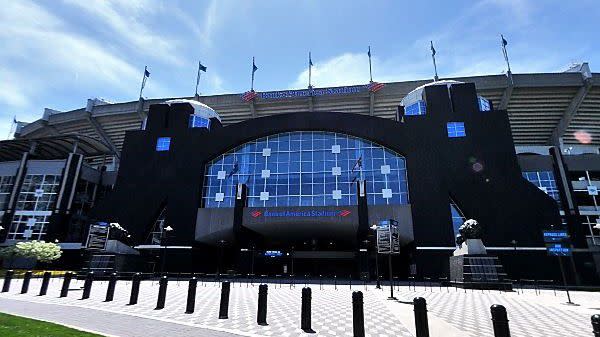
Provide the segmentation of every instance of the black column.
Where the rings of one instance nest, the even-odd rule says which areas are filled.
[[[579,218],[580,216],[570,179],[568,175],[569,170],[561,154],[560,148],[556,147],[551,147],[549,150],[553,163],[554,176],[559,190],[560,199],[563,211],[564,211],[568,229],[571,236],[573,245],[578,248],[587,248],[586,239],[586,229],[581,223]]]
[[[245,184],[238,183],[235,187],[234,196],[235,194],[234,211],[234,222],[233,227],[235,240],[238,246],[242,247],[246,247],[252,239],[247,235],[248,230],[242,226],[243,220],[243,211],[246,206],[247,202],[247,198],[248,188]]]
[[[356,264],[358,268],[360,278],[370,279],[369,270],[368,247],[369,221],[367,199],[367,190],[366,188],[367,184],[366,180],[358,181],[356,183],[357,199],[358,217],[357,244]]]
[[[52,241],[56,239],[62,242],[66,238],[70,221],[70,213],[75,193],[77,182],[79,178],[83,161],[83,156],[75,153],[70,153],[66,161],[60,185],[54,212],[53,213],[49,220],[48,233],[46,237],[48,241]]]

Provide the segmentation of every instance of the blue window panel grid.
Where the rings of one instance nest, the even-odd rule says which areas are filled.
[[[191,114],[189,118],[189,128],[206,128],[208,129],[210,125],[210,120],[199,116]]]
[[[465,137],[466,133],[465,129],[464,122],[448,122],[447,125],[447,129],[448,137],[453,138],[461,137]]]
[[[422,100],[420,100],[404,108],[405,115],[409,116],[420,115],[425,115],[426,113],[426,102]]]
[[[552,171],[528,171],[526,172],[522,172],[522,176],[531,183],[538,187],[542,187],[546,189],[547,194],[551,197],[560,205],[560,197],[557,185]]]
[[[156,151],[169,151],[170,147],[171,138],[169,137],[159,137],[157,140],[156,147]]]
[[[490,111],[491,109],[490,101],[480,96],[478,96],[478,101],[479,109],[481,112]]]
[[[368,200],[368,204],[409,204],[405,158],[379,145],[355,137],[337,133],[304,131],[278,134],[254,140],[218,157],[207,165],[203,195],[205,207],[232,207],[234,200],[233,193],[225,193],[225,187],[234,192],[237,182],[246,183],[249,189],[248,204],[255,207],[272,206],[311,206],[356,205],[356,180],[366,179],[368,193],[378,193],[379,197],[373,197]],[[392,198],[383,198],[381,187],[392,190]],[[381,174],[381,165],[390,165],[390,174]],[[215,201],[215,193],[224,193],[225,197],[222,202]],[[269,191],[269,200],[260,200],[260,192]],[[261,178],[262,169],[270,170],[270,178]],[[333,190],[341,190],[341,199],[333,199]],[[226,171],[226,178],[221,180],[217,179],[218,171]],[[332,167],[340,167],[341,175],[333,176]],[[340,145],[340,153],[332,153],[332,145]],[[263,148],[271,148],[271,156],[263,156]],[[372,190],[376,182],[379,190]],[[360,157],[362,166],[357,163]]]

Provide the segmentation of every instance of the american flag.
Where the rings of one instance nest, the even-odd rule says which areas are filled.
[[[258,92],[257,94],[256,92],[252,90],[247,92],[246,92],[242,95],[242,99],[246,102],[248,102],[252,100],[258,96]]]
[[[382,89],[385,85],[385,84],[377,82],[370,82],[368,86],[369,91],[374,92],[376,92]]]

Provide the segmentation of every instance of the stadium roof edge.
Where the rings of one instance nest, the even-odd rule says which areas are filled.
[[[577,88],[583,86],[585,82],[581,72],[558,72],[556,73],[524,73],[512,74],[513,82],[512,88]],[[55,133],[63,123],[78,124],[89,116],[84,107],[73,110],[51,114],[22,127],[19,136],[23,137],[40,136],[40,134],[49,135]],[[132,101],[98,105],[94,107],[91,115],[95,118],[104,118],[112,115],[117,119],[135,115],[140,108],[144,111],[148,110],[149,105],[161,103],[173,99],[193,99],[193,97],[170,97],[168,98],[155,98],[143,100],[143,107],[139,106],[140,101]],[[483,75],[445,78],[443,79],[475,83],[478,90],[489,91],[493,93],[505,91],[509,85],[506,74],[493,74],[491,75]],[[200,96],[200,101],[219,110],[215,106],[232,106],[233,111],[237,111],[244,108],[248,103],[242,101],[240,97],[242,93],[224,94]],[[405,94],[419,86],[432,81],[431,79],[390,82],[384,82],[392,93],[397,91]],[[600,85],[600,73],[592,73],[592,77],[589,81],[592,86]],[[299,98],[287,98],[278,100],[276,105],[290,101],[296,102]],[[352,95],[359,99],[364,96],[368,98],[366,94]],[[266,104],[266,101],[258,100],[259,105]],[[238,116],[241,112],[232,112]],[[290,89],[291,91],[304,89]],[[329,88],[340,88],[338,87],[325,87]],[[399,101],[403,97],[397,97]],[[234,117],[238,119],[246,117]],[[382,98],[387,95],[383,94]]]

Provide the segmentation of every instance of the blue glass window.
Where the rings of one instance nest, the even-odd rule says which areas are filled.
[[[491,109],[490,101],[480,96],[478,96],[478,100],[479,110],[483,112],[486,111],[490,111]]]
[[[171,138],[169,137],[159,137],[157,140],[156,147],[156,151],[169,151],[170,147]]]
[[[448,137],[453,138],[461,137],[465,137],[466,135],[465,129],[464,122],[448,122],[447,125],[447,129]]]
[[[450,208],[452,220],[453,229],[454,233],[454,237],[459,234],[459,229],[466,219],[464,215],[453,200],[451,200],[450,203]]]
[[[210,120],[197,115],[191,114],[189,118],[189,128],[205,128],[209,129],[210,124]]]
[[[527,180],[536,186],[547,194],[551,197],[560,205],[560,197],[557,185],[552,171],[528,171],[526,172],[522,172],[522,176]]]
[[[248,207],[258,207],[356,205],[357,181],[366,179],[367,185],[368,204],[409,204],[409,198],[405,158],[386,148],[366,140],[344,134],[318,131],[298,131],[278,134],[258,139],[244,144],[216,158],[207,165],[203,194],[204,207],[234,207],[234,191],[238,182],[248,184]]]
[[[426,102],[422,100],[420,100],[406,107],[405,106],[404,112],[405,110],[405,115],[425,115],[426,113]]]

